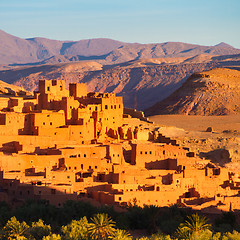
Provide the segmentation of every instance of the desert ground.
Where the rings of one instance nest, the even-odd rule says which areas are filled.
[[[188,131],[198,131],[205,132],[208,127],[212,127],[214,132],[218,132],[221,133],[226,130],[232,131],[232,132],[236,131],[240,131],[240,114],[233,114],[235,115],[213,116],[207,116],[185,115],[158,115],[149,117],[150,121],[152,121],[156,123],[156,124],[170,126],[175,126],[179,128],[182,128]]]
[[[180,145],[187,147],[196,153],[196,155],[202,158],[211,159],[215,163],[229,168],[233,171],[240,171],[240,113],[235,115],[215,116],[206,116],[184,115],[158,115],[149,117],[149,119],[162,129],[162,133],[163,135],[172,137],[176,139]],[[212,128],[212,132],[205,132],[210,127]]]

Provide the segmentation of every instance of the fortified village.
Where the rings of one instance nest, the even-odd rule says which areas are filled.
[[[39,91],[34,92],[34,97],[22,96],[0,97],[0,185],[0,200],[13,204],[19,204],[28,199],[45,199],[58,207],[68,200],[94,199],[102,204],[124,206],[128,204],[167,206],[178,203],[182,206],[190,207],[204,211],[240,210],[240,180],[239,176],[222,167],[216,166],[208,160],[201,159],[188,149],[180,147],[175,140],[161,135],[156,126],[148,122],[140,112],[128,109],[124,111],[122,97],[118,97],[113,93],[99,93],[87,92],[87,84],[79,83],[70,83],[69,90],[65,90],[65,82],[61,80],[39,80]]]

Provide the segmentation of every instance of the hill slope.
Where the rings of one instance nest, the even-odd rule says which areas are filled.
[[[146,115],[169,114],[199,115],[224,115],[236,113],[240,113],[240,71],[231,69],[223,68],[218,68],[209,71],[198,73],[193,74],[181,87],[169,96],[169,97],[149,108],[145,111]]]

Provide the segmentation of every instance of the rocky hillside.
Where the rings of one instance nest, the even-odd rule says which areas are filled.
[[[104,67],[100,64],[96,62],[84,62],[68,63],[53,65],[44,65],[33,67],[23,68],[10,70],[0,71],[0,79],[7,82],[24,88],[30,91],[33,91],[37,89],[39,79],[65,79],[67,87],[69,82],[86,82],[88,86],[88,91],[107,92],[114,92],[119,95],[123,96],[125,105],[128,107],[134,107],[134,102],[135,94],[137,97],[137,103],[138,109],[142,110],[167,97],[183,83],[189,76],[195,72],[210,69],[219,65],[217,62],[203,63],[193,63],[187,64],[183,63],[177,64],[158,64],[155,62],[147,61],[139,62],[139,60],[136,62],[128,63],[121,65],[108,67]]]
[[[182,86],[168,97],[162,101],[157,103],[153,106],[149,108],[145,111],[146,115],[171,114],[198,115],[225,115],[229,114],[240,113],[240,71],[231,69],[223,68],[218,68],[212,70],[193,74]]]
[[[9,96],[16,96],[31,95],[31,93],[20,87],[10,84],[8,84],[0,80],[0,97]]]

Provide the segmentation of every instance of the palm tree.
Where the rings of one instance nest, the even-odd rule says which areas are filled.
[[[101,214],[97,214],[92,218],[91,219],[92,223],[89,223],[88,229],[88,233],[91,239],[96,239],[105,240],[109,238],[107,237],[113,236],[113,235],[115,231],[115,222],[107,215],[109,214],[102,213]]]
[[[16,218],[17,217],[12,217],[6,224],[3,229],[3,233],[4,239],[12,239],[16,238],[23,237],[23,240],[29,228],[29,226],[24,222],[20,223]]]
[[[193,214],[193,215],[186,217],[189,219],[182,223],[181,223],[177,230],[177,235],[181,238],[188,239],[192,237],[192,236],[196,234],[200,234],[203,231],[211,228],[211,225],[207,223],[207,219],[204,217],[197,214]]]
[[[127,231],[119,229],[116,229],[116,230],[111,238],[111,239],[116,240],[132,240],[132,237]]]

